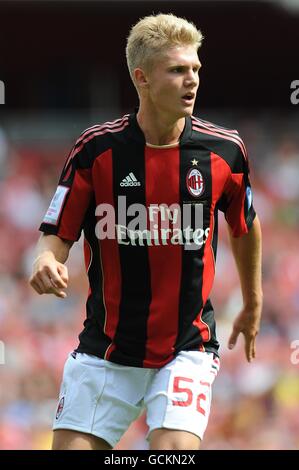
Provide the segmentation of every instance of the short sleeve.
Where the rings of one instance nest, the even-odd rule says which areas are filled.
[[[226,184],[225,191],[221,203],[221,208],[225,215],[227,221],[232,230],[232,235],[235,237],[239,237],[249,232],[256,214],[253,205],[253,195],[249,175],[249,165],[248,160],[240,150],[238,150],[235,155],[233,164],[231,168],[230,174]]]
[[[71,151],[61,173],[58,185],[39,229],[46,234],[53,234],[70,241],[77,241],[80,237],[85,216],[90,205],[93,194],[93,189],[90,163],[90,159],[86,149],[79,139]]]

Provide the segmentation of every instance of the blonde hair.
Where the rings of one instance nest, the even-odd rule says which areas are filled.
[[[141,19],[133,26],[127,39],[126,53],[127,63],[131,78],[135,84],[133,73],[134,69],[141,67],[147,68],[155,55],[170,47],[186,45],[192,45],[198,50],[202,43],[203,37],[201,31],[197,29],[195,25],[183,18],[178,17],[172,14],[159,14],[145,17]]]

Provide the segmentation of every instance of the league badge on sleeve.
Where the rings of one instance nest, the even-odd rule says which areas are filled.
[[[56,225],[58,221],[64,202],[67,194],[69,190],[69,188],[64,186],[58,186],[56,191],[53,197],[49,207],[43,221],[45,223]]]
[[[252,191],[250,186],[247,186],[246,191],[246,196],[247,206],[248,210],[249,210],[252,204]]]

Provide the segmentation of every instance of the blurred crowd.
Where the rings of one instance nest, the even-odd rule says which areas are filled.
[[[220,215],[218,252],[215,284],[212,293],[221,345],[221,368],[214,384],[212,409],[208,428],[202,445],[202,449],[299,449],[299,443],[299,182],[299,147],[298,134],[285,118],[282,129],[280,119],[271,117],[271,126],[257,116],[253,119],[238,118],[236,124],[249,149],[255,209],[261,219],[263,234],[263,276],[264,304],[262,326],[257,342],[257,359],[251,364],[246,363],[242,336],[233,352],[226,348],[233,320],[241,306],[241,297],[237,274],[229,247],[224,218]],[[64,361],[68,353],[77,346],[77,335],[81,330],[84,317],[87,288],[82,251],[82,240],[73,246],[68,262],[70,281],[67,298],[62,300],[52,296],[38,296],[28,285],[34,253],[34,246],[39,236],[38,227],[55,189],[64,160],[70,148],[70,139],[46,142],[13,140],[5,130],[0,128],[0,327],[0,449],[49,449],[51,444],[51,425],[55,410]],[[147,449],[145,419],[143,415],[127,432],[118,445],[119,449]],[[298,354],[292,349],[298,339]],[[217,123],[226,125],[218,118]]]

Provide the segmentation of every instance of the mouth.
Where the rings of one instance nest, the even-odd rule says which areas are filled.
[[[182,100],[185,104],[189,105],[193,104],[195,97],[195,93],[191,92],[189,92],[182,96]]]

